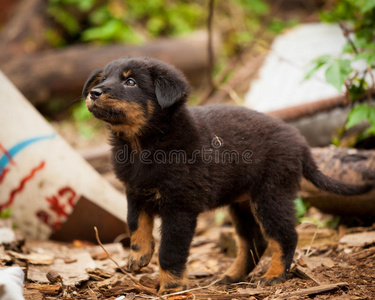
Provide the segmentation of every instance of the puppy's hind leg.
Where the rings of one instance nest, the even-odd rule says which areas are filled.
[[[237,251],[237,257],[233,264],[219,279],[219,283],[230,283],[243,281],[246,276],[251,272],[259,261],[267,246],[267,242],[264,238],[260,227],[256,221],[252,213],[249,200],[246,201],[234,203],[230,205],[230,211],[236,230],[238,236]]]

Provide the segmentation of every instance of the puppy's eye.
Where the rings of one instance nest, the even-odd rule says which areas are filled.
[[[130,78],[126,80],[125,83],[126,86],[136,86],[137,85],[134,79]]]

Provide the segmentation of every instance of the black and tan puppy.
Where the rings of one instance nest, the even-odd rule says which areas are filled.
[[[188,108],[185,103],[189,92],[188,85],[181,72],[161,61],[147,58],[130,57],[111,62],[104,69],[94,72],[85,85],[83,92],[88,108],[93,115],[109,124],[112,132],[113,162],[117,177],[125,184],[128,203],[128,224],[131,236],[131,250],[128,267],[133,272],[149,264],[154,250],[154,240],[152,234],[154,215],[160,216],[162,221],[159,255],[160,273],[160,294],[184,290],[187,286],[185,267],[198,216],[201,212],[222,206],[229,205],[239,238],[238,255],[233,265],[219,280],[224,283],[240,281],[251,271],[269,244],[273,251],[271,265],[262,279],[269,283],[285,279],[291,264],[297,241],[293,203],[302,175],[321,189],[343,195],[351,195],[363,193],[369,190],[370,186],[353,186],[327,177],[318,170],[305,139],[291,126],[260,113],[240,107],[218,105]]]

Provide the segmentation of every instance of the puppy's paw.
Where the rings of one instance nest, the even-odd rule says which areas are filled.
[[[151,255],[148,254],[146,255],[138,257],[130,256],[126,267],[127,271],[131,271],[134,272],[138,271],[142,268],[148,265],[151,259]]]
[[[173,293],[182,291],[187,289],[187,285],[182,283],[172,283],[170,284],[161,285],[160,287],[159,292],[160,295],[164,295]]]
[[[154,241],[152,241],[148,243],[139,244],[135,244],[131,246],[131,251],[129,257],[128,263],[126,267],[127,271],[130,271],[135,272],[148,265],[151,260],[154,250]]]
[[[276,277],[268,277],[264,276],[256,280],[258,282],[260,282],[260,284],[262,287],[267,286],[273,286],[286,281],[286,279],[287,279],[285,274],[282,274]]]
[[[187,289],[188,283],[187,279],[183,274],[182,278],[175,275],[168,271],[162,270],[161,268],[160,273],[160,283],[159,294],[164,295],[176,292],[179,292]]]

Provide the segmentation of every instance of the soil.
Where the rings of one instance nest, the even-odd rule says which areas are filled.
[[[234,229],[230,226],[213,226],[216,214],[210,213],[203,215],[199,222],[196,235],[192,244],[187,270],[191,291],[176,295],[165,297],[161,299],[328,299],[375,299],[375,274],[374,270],[375,254],[375,227],[345,229],[341,227],[327,242],[327,232],[316,230],[308,245],[298,247],[288,281],[272,286],[261,287],[256,280],[268,269],[270,258],[267,251],[252,274],[242,283],[226,285],[209,285],[215,276],[225,272],[235,259],[227,244],[235,243],[232,238],[222,239],[223,232],[227,238]],[[51,241],[37,241],[27,240],[16,243],[0,246],[0,269],[19,264],[27,274],[24,289],[25,299],[160,299],[157,294],[158,276],[157,254],[154,255],[150,264],[133,277],[139,282],[135,283],[114,264],[100,246],[89,244],[83,241],[76,241],[67,244]],[[126,264],[129,249],[118,243],[104,245],[112,259],[122,267]],[[311,235],[311,227],[298,226],[298,230],[301,237],[300,244],[305,244],[304,238]],[[52,272],[55,276],[62,275],[63,285],[58,281],[47,280],[45,275]],[[8,254],[8,260],[4,260],[2,253]]]

